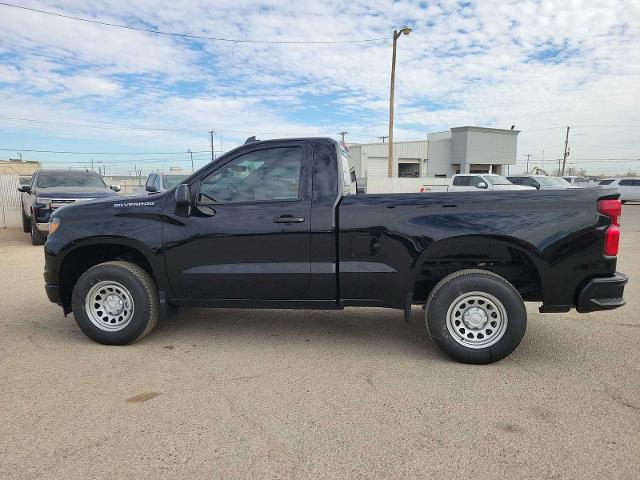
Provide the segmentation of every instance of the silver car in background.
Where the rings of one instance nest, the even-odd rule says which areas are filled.
[[[554,177],[542,175],[534,175],[525,174],[521,175],[511,175],[506,178],[514,184],[533,187],[539,190],[576,188],[571,186],[571,184],[561,177]]]
[[[634,178],[627,177],[623,178],[604,179],[599,182],[598,187],[615,188],[619,191],[622,203],[631,202],[640,202],[640,178]]]

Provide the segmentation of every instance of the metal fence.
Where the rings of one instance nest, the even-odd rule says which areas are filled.
[[[16,174],[0,174],[0,228],[15,227],[21,225],[21,219],[20,215],[21,209],[21,194],[17,189],[19,185],[19,176]]]

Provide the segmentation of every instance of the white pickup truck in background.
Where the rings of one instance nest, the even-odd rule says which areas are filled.
[[[500,175],[494,174],[458,174],[453,176],[448,184],[423,184],[420,189],[420,192],[470,191],[485,190],[491,191],[500,190],[535,190],[535,188],[530,186],[516,185],[511,182],[506,178]]]

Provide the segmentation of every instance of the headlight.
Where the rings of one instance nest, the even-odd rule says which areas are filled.
[[[52,199],[48,198],[36,197],[36,201],[35,203],[44,205],[46,209],[47,208],[50,206],[51,200]]]
[[[48,224],[48,234],[51,235],[57,230],[60,225],[60,219],[57,217],[53,216],[50,220]]]

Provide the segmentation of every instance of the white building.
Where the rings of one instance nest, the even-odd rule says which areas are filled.
[[[507,174],[506,166],[516,164],[517,142],[518,130],[509,130],[469,126],[450,128],[449,132],[429,133],[426,140],[405,142],[394,142],[394,177],[449,177],[457,173],[490,173]],[[350,153],[354,161],[358,178],[373,177],[388,177],[388,143],[376,143],[374,144],[349,144]]]

